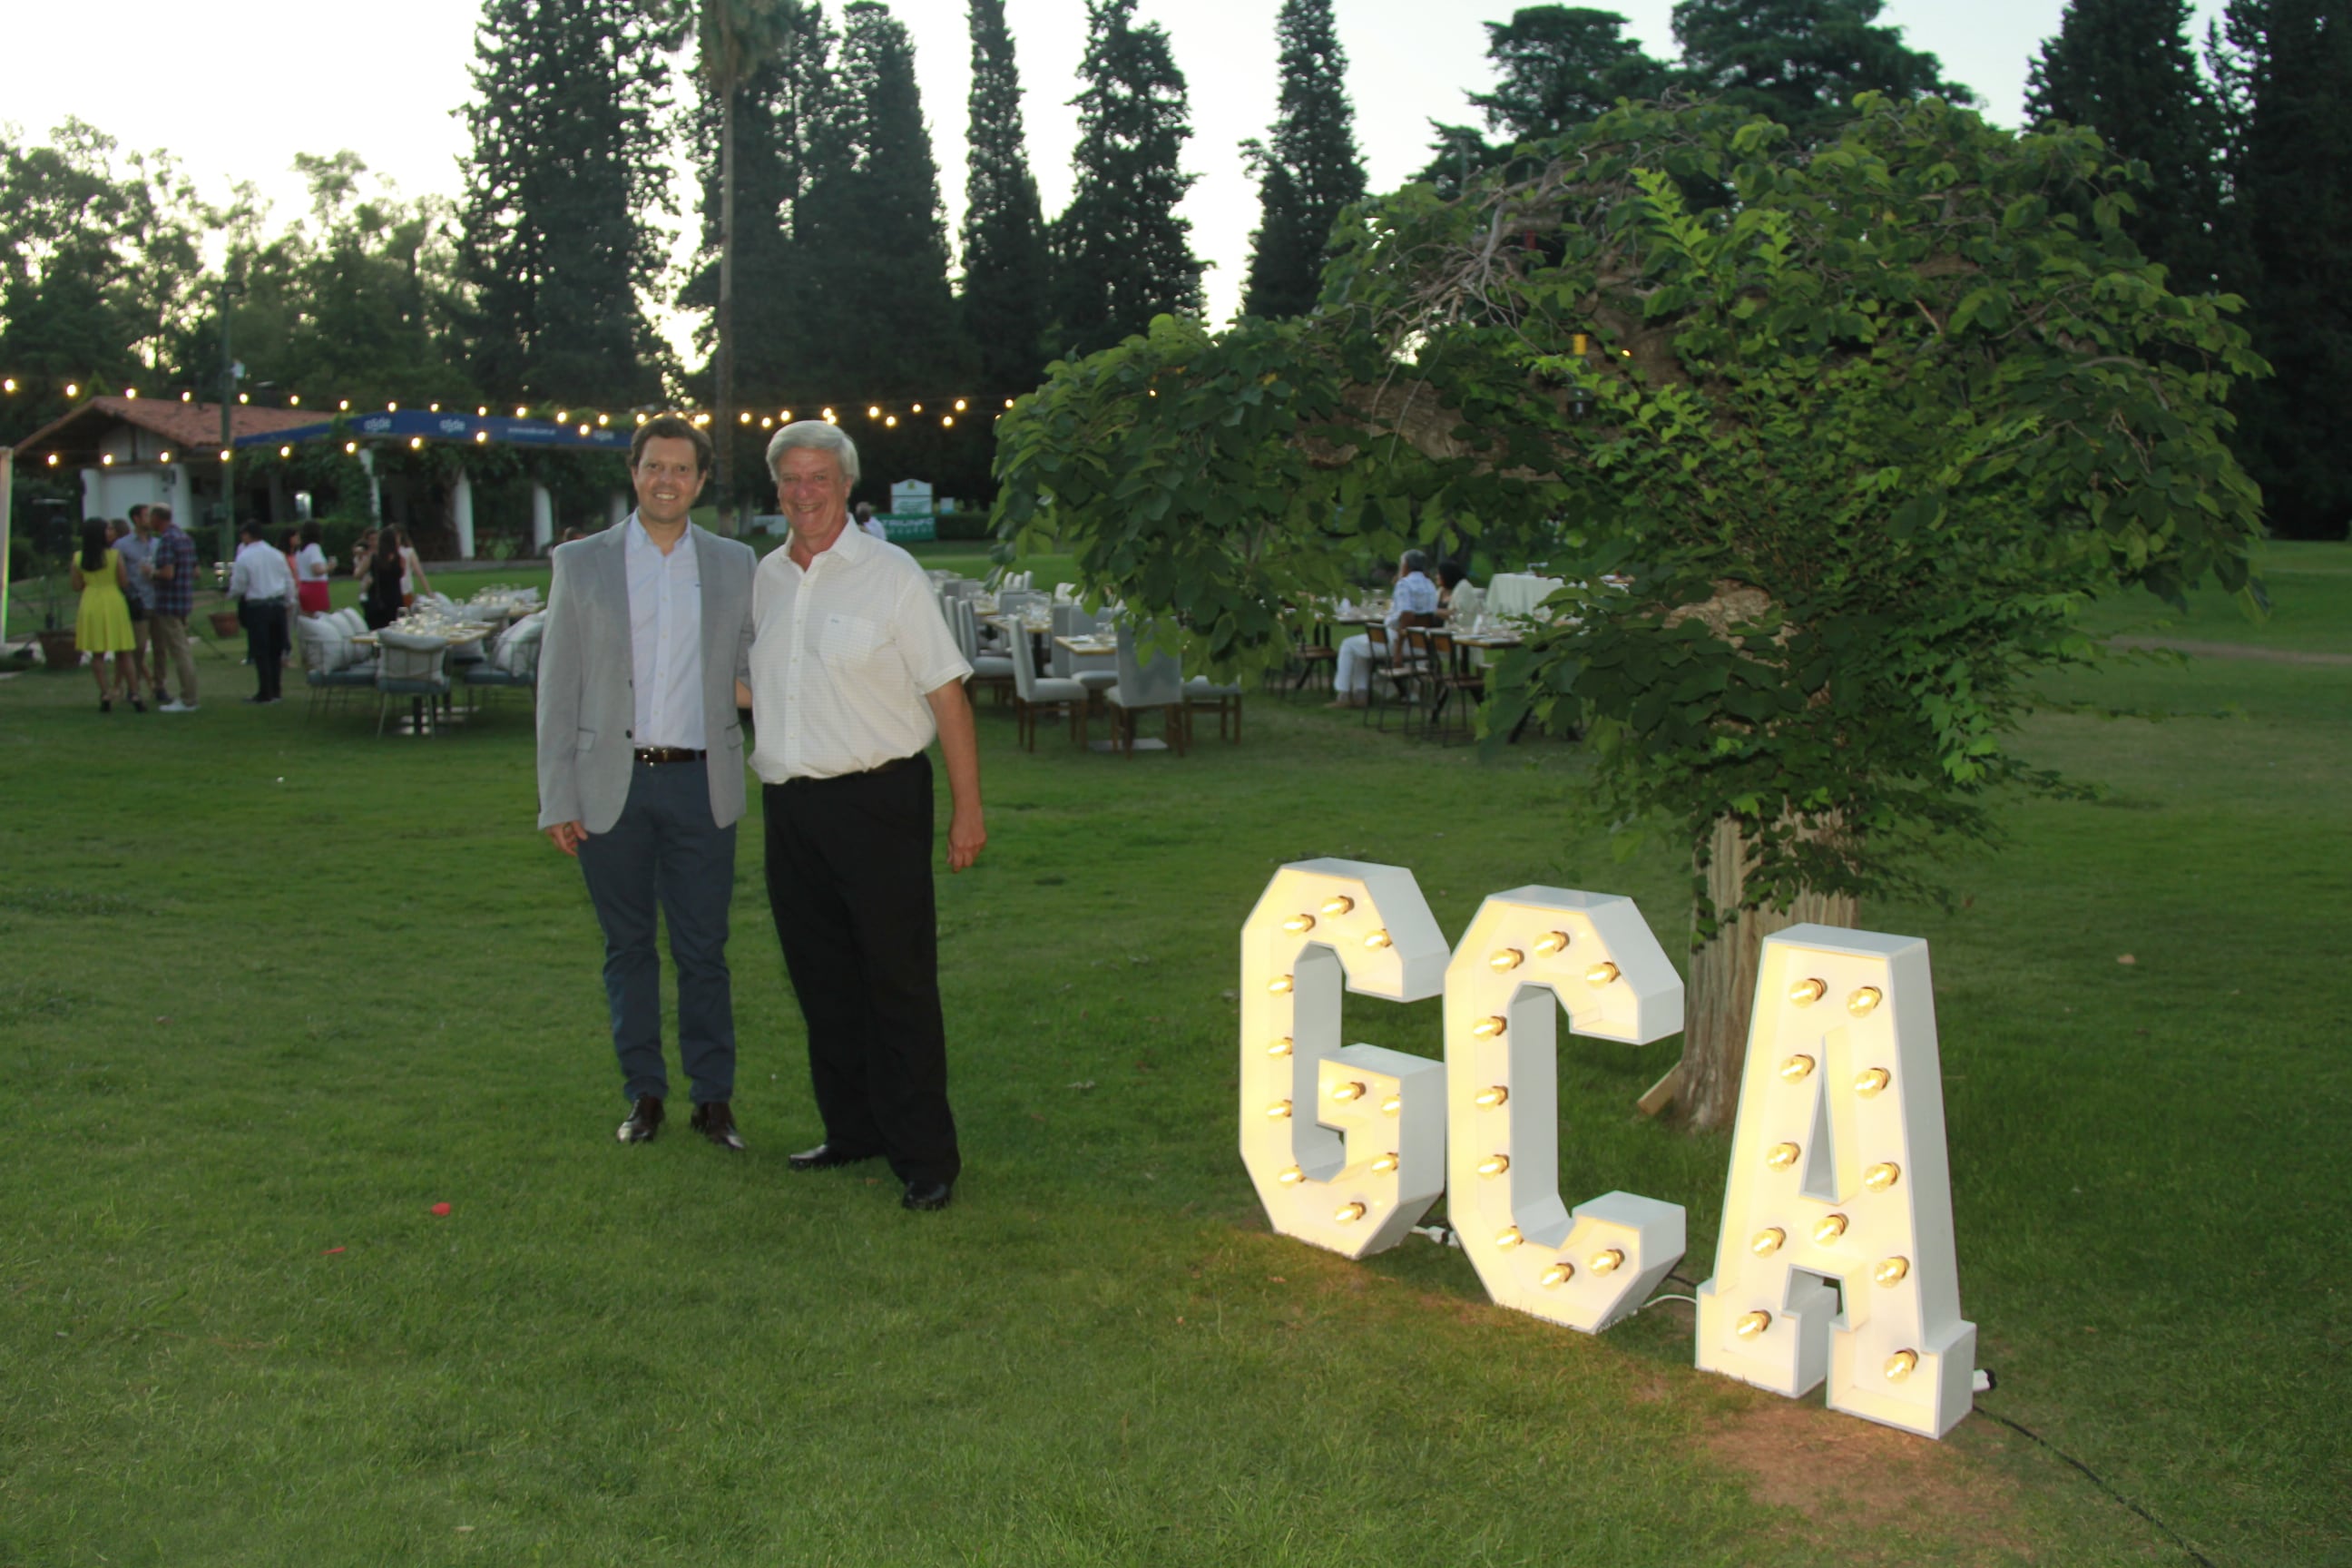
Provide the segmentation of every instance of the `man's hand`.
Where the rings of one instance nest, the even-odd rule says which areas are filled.
[[[960,872],[974,863],[986,843],[986,834],[981,812],[976,808],[968,812],[959,807],[952,813],[949,833],[949,863],[951,873]]]
[[[553,846],[566,854],[576,858],[579,845],[590,837],[579,820],[556,824],[545,830]]]

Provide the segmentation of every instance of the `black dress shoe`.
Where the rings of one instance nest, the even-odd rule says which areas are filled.
[[[690,1118],[690,1126],[715,1145],[738,1152],[743,1151],[746,1146],[732,1119],[730,1103],[722,1101],[698,1104]]]
[[[878,1152],[859,1152],[839,1149],[829,1143],[821,1143],[814,1148],[787,1155],[788,1167],[795,1171],[812,1171],[831,1169],[878,1158]]]
[[[908,1183],[901,1202],[904,1208],[918,1211],[938,1211],[949,1206],[952,1194],[952,1184],[945,1182],[926,1182],[916,1181]]]
[[[617,1141],[626,1143],[652,1141],[656,1135],[664,1119],[664,1101],[658,1097],[647,1095],[638,1097],[628,1118],[620,1125],[616,1132]]]

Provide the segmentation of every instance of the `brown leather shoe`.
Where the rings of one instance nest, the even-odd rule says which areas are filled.
[[[652,1141],[656,1137],[664,1120],[664,1101],[658,1097],[646,1095],[638,1097],[629,1116],[617,1129],[616,1137],[619,1142],[629,1143]]]
[[[690,1119],[690,1126],[715,1145],[737,1152],[744,1151],[746,1145],[736,1127],[729,1102],[720,1101],[697,1104]]]

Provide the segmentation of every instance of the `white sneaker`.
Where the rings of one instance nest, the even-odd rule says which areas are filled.
[[[175,699],[161,705],[157,710],[161,712],[175,713],[193,712],[198,710],[197,705],[184,703]]]

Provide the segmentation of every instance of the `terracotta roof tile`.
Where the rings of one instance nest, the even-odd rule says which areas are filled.
[[[17,447],[20,458],[35,457],[68,437],[94,443],[96,432],[75,428],[94,420],[118,420],[153,432],[177,447],[202,453],[216,453],[219,447],[220,408],[218,405],[107,395],[90,399],[27,437]],[[317,412],[238,405],[231,410],[232,437],[266,434],[319,423],[325,416]]]

